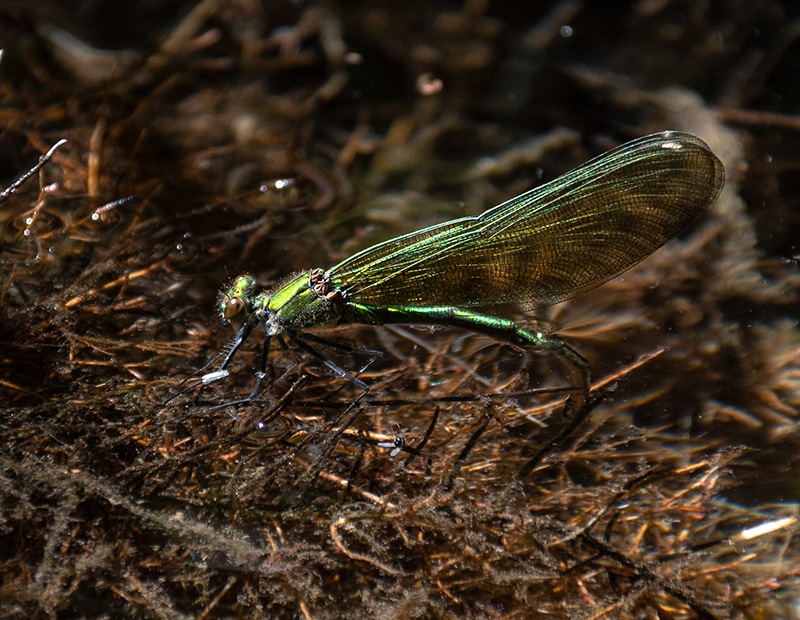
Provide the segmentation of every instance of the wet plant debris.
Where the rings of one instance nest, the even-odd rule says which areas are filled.
[[[0,617],[573,618],[791,617],[800,591],[798,542],[800,363],[798,243],[798,88],[795,8],[780,2],[624,2],[613,15],[591,3],[351,3],[202,1],[155,3],[5,3],[0,8],[0,385],[2,449],[0,476]],[[562,412],[575,387],[555,356],[519,349],[482,334],[445,326],[357,325],[315,330],[318,357],[296,346],[272,346],[270,384],[245,405],[226,406],[250,393],[262,349],[248,340],[222,374],[214,376],[233,331],[214,316],[219,284],[247,272],[266,290],[276,290],[285,276],[340,262],[379,242],[450,220],[474,217],[626,142],[669,129],[699,136],[724,164],[727,179],[719,198],[698,222],[624,275],[572,300],[508,318],[569,343],[592,367],[591,407],[570,425]],[[370,386],[363,391],[333,366]]]

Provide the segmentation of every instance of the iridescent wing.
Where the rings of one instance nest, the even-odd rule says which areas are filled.
[[[598,157],[547,184],[534,189],[474,217],[461,218],[382,242],[356,254],[330,269],[332,285],[346,291],[349,300],[376,306],[427,306],[442,305],[466,308],[492,308],[513,312],[553,304],[600,285],[634,265],[693,223],[717,198],[725,181],[722,163],[699,138],[680,132],[663,132],[631,141]]]

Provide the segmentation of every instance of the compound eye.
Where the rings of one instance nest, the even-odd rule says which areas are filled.
[[[223,316],[226,320],[230,320],[242,313],[245,309],[245,302],[239,297],[230,298],[225,305],[223,312]]]

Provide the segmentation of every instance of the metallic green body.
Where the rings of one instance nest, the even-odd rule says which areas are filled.
[[[691,224],[715,201],[724,183],[723,165],[700,139],[685,133],[665,132],[629,142],[548,183],[474,217],[461,218],[392,239],[363,250],[326,271],[315,269],[292,278],[274,291],[256,293],[252,276],[239,276],[221,295],[218,308],[225,319],[243,318],[243,325],[218,371],[219,375],[256,325],[265,324],[267,338],[285,332],[291,335],[321,324],[352,324],[420,323],[450,325],[484,333],[522,347],[544,348],[558,353],[569,366],[580,392],[573,397],[573,406],[582,407],[588,400],[590,380],[587,362],[576,351],[555,337],[531,331],[503,317],[561,301],[605,282],[634,265]],[[267,339],[262,365],[266,359]]]
[[[331,303],[325,298],[315,294],[309,283],[310,273],[305,273],[296,277],[282,287],[272,296],[259,296],[256,301],[255,307],[264,306],[267,318],[268,334],[273,335],[279,333],[286,327],[297,330],[313,326],[336,322],[339,318]]]

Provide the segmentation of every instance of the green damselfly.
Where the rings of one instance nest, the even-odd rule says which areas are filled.
[[[602,284],[636,264],[694,222],[719,196],[725,177],[722,164],[705,143],[693,135],[672,131],[645,136],[622,145],[554,180],[473,217],[463,217],[382,242],[353,255],[328,270],[317,268],[292,277],[272,292],[257,291],[253,276],[239,275],[221,294],[217,307],[224,320],[242,322],[218,369],[201,377],[204,385],[228,376],[227,366],[256,326],[263,323],[266,333],[255,387],[248,397],[229,405],[250,401],[257,395],[265,376],[271,337],[285,334],[311,353],[317,354],[304,340],[303,330],[322,325],[413,323],[448,325],[480,332],[519,346],[554,351],[568,366],[577,391],[567,402],[571,412],[583,408],[589,402],[590,378],[588,362],[570,346],[554,336],[526,328],[506,317],[557,303]],[[325,363],[336,372],[356,382],[366,393],[367,385],[329,361]]]

